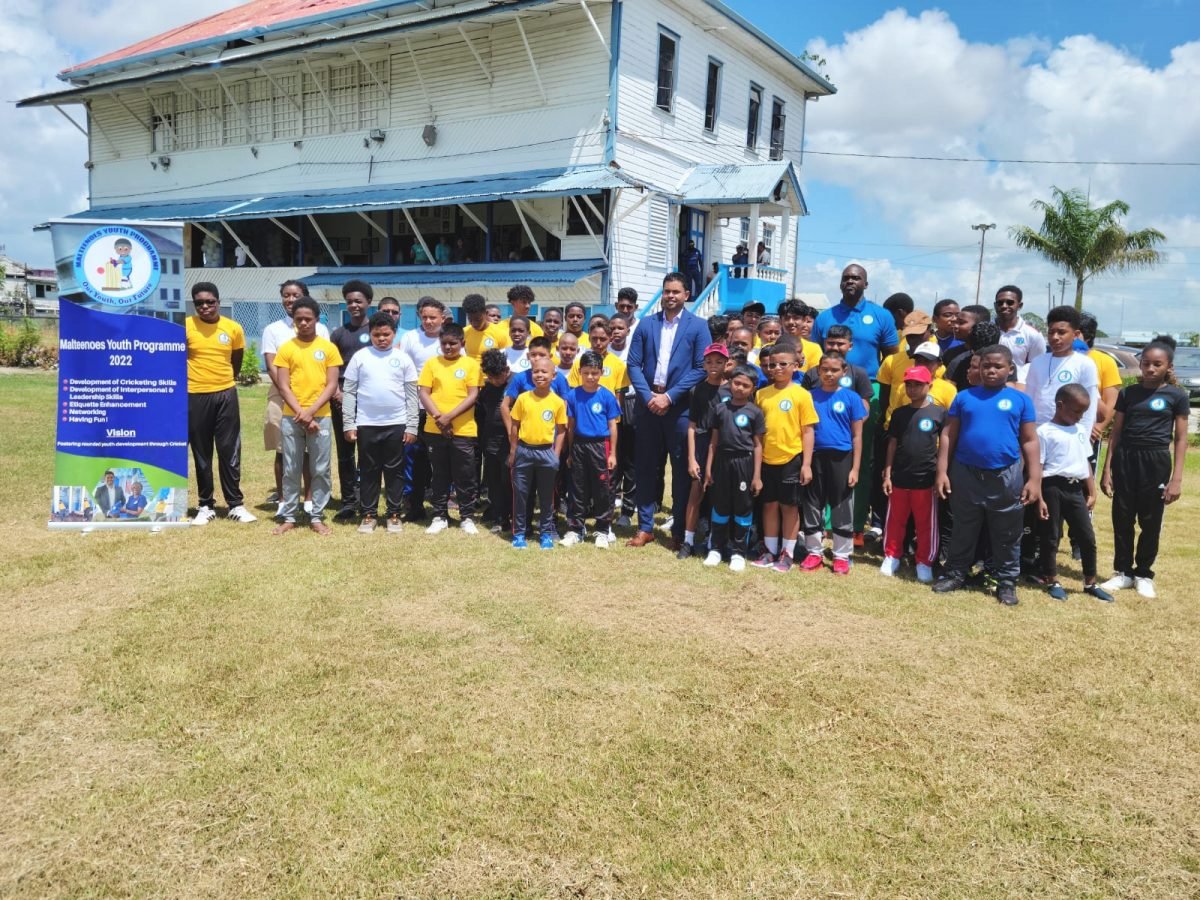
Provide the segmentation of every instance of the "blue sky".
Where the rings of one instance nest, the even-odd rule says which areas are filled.
[[[810,106],[805,146],[811,151],[1026,159],[1200,162],[1200,0],[952,2],[898,6],[860,0],[814,3],[726,0],[733,8],[797,53],[806,49],[824,56],[839,93]],[[979,240],[970,224],[995,221],[1000,227],[988,234],[982,297],[1009,280],[1025,288],[1029,310],[1046,311],[1046,288],[1064,273],[1012,247],[1006,228],[1040,221],[1029,208],[1032,199],[1049,197],[1051,186],[1087,188],[1099,203],[1119,197],[1132,205],[1129,227],[1153,225],[1169,235],[1167,263],[1154,270],[1100,279],[1088,285],[1084,304],[1099,315],[1104,330],[1200,330],[1200,167],[1045,166],[866,159],[808,153],[801,174],[812,215],[800,223],[799,289],[836,299],[837,273],[850,260],[867,266],[874,298],[904,289],[928,309],[939,296],[973,301]],[[9,101],[56,87],[55,72],[75,62],[235,4],[230,0],[196,0],[172,5],[140,0],[0,0],[0,82]],[[0,144],[0,245],[32,265],[49,264],[49,241],[31,225],[86,206],[83,139],[52,110],[22,111],[0,104],[0,130],[11,138]],[[124,22],[120,36],[105,24]]]

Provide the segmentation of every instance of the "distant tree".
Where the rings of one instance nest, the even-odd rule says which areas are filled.
[[[1039,315],[1026,309],[1021,309],[1021,318],[1027,323],[1034,327],[1044,335],[1047,330],[1045,319]]]
[[[1014,226],[1009,229],[1010,236],[1019,247],[1034,252],[1071,273],[1076,279],[1075,306],[1081,310],[1085,283],[1091,276],[1108,272],[1147,268],[1161,262],[1163,256],[1155,247],[1166,240],[1165,235],[1152,227],[1128,233],[1119,222],[1131,208],[1124,201],[1116,200],[1102,207],[1092,207],[1087,195],[1077,189],[1065,190],[1052,187],[1053,201],[1034,200],[1031,207],[1043,214],[1043,223],[1037,231],[1027,226]]]

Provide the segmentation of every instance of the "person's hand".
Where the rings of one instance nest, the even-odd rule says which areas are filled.
[[[1044,521],[1048,521],[1050,517],[1048,507],[1044,499],[1038,500],[1038,510],[1039,518]]]
[[[439,413],[434,417],[437,427],[444,432],[451,428],[453,423],[453,418],[447,413]]]
[[[949,498],[952,492],[951,483],[948,474],[939,474],[935,481],[935,491],[938,497],[944,500]]]
[[[306,431],[311,434],[319,432],[319,425],[315,421],[311,421],[306,427]]]
[[[1021,494],[1020,501],[1023,506],[1027,506],[1042,501],[1040,483],[1035,483],[1032,481],[1027,481],[1024,486]]]
[[[889,497],[893,494],[893,485],[890,476],[884,475],[882,483],[882,489],[884,494]]]
[[[693,459],[689,461],[688,468],[689,476],[694,480],[699,480],[701,477],[700,467],[697,460]]]
[[[858,469],[853,468],[848,475],[847,484],[848,488],[855,488],[859,479]]]
[[[707,471],[704,473],[703,484],[703,488],[706,490],[710,488],[713,484],[713,480],[711,475],[711,471]]]
[[[406,445],[411,445],[417,443],[417,435],[407,432],[403,435],[403,443]]]
[[[357,430],[349,430],[344,432],[344,437],[347,442],[352,443],[356,442],[357,436]]]
[[[1180,498],[1182,491],[1182,484],[1178,481],[1173,480],[1167,484],[1163,494],[1164,503],[1169,505]]]
[[[671,404],[669,397],[665,393],[661,394],[654,394],[647,403],[647,407],[649,411],[657,415],[664,415],[669,411]]]
[[[343,391],[339,386],[335,391],[335,392],[332,398],[332,402],[340,406],[343,401]]]
[[[615,453],[610,453],[607,458],[606,462],[607,464],[607,468],[610,472],[616,469],[617,463],[617,459]]]
[[[1113,488],[1111,472],[1107,471],[1102,475],[1100,488],[1107,498],[1113,498]]]
[[[808,485],[812,480],[812,471],[811,466],[806,464],[801,467],[799,480],[801,485]]]
[[[1095,443],[1100,441],[1103,435],[1104,427],[1096,423],[1091,430],[1091,440]]]
[[[515,448],[509,451],[507,459],[507,464],[510,469],[512,468],[515,462]]]
[[[301,411],[295,414],[294,421],[299,425],[307,429],[313,422],[313,417],[311,413],[302,409]]]
[[[754,478],[751,483],[751,492],[753,496],[758,496],[762,490],[762,482],[760,478]]]
[[[1085,501],[1087,510],[1091,513],[1094,509],[1098,498],[1095,492],[1095,490],[1086,496]]]

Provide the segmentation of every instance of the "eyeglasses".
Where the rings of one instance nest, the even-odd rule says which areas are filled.
[[[781,362],[768,362],[764,364],[764,368],[769,370],[788,367],[792,365],[792,363],[787,361]]]
[[[193,303],[194,307],[199,308],[219,305],[219,301],[215,300],[194,300]]]
[[[380,311],[397,318],[400,314],[400,310],[396,309],[385,309]]]

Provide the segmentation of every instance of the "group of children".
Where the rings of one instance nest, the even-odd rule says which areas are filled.
[[[712,317],[703,380],[691,392],[686,460],[693,484],[680,558],[703,555],[705,565],[813,572],[829,567],[835,575],[849,574],[856,545],[854,495],[874,479],[882,502],[882,575],[893,576],[911,553],[917,580],[944,594],[981,579],[993,583],[1000,602],[1012,605],[1022,571],[1064,600],[1055,562],[1064,522],[1081,557],[1085,592],[1107,602],[1113,590],[1132,587],[1149,598],[1164,507],[1179,496],[1186,448],[1187,393],[1172,383],[1173,342],[1159,338],[1142,352],[1141,381],[1122,390],[1104,415],[1096,366],[1077,343],[1085,331],[1074,308],[1059,307],[1048,315],[1048,352],[1019,372],[995,325],[966,310],[951,320],[940,346],[929,315],[906,312],[900,328],[911,339],[879,367],[889,382],[883,429],[871,433],[875,384],[846,358],[854,342],[851,328],[831,326],[820,347],[809,340],[813,310],[788,300],[775,318],[753,303],[739,315]],[[582,304],[545,312],[540,323],[529,317],[534,292],[522,285],[508,292],[513,314],[506,320],[478,294],[464,298],[465,326],[451,321],[441,302],[423,297],[417,309],[421,327],[398,338],[399,304],[387,297],[370,316],[371,287],[356,280],[345,285],[350,321],[327,338],[317,332],[320,309],[303,290],[289,309],[294,335],[268,361],[282,401],[282,492],[277,535],[295,528],[305,476],[312,488],[311,527],[322,534],[331,485],[332,407],[338,409],[339,467],[354,466],[349,480],[342,472],[343,518],[357,517],[359,532],[401,532],[403,520],[420,521],[429,499],[432,535],[449,528],[452,501],[463,533],[510,532],[513,548],[573,546],[587,539],[589,519],[596,547],[611,547],[630,495],[637,406],[625,365],[637,293],[623,288],[617,314],[587,316]],[[1097,488],[1095,431],[1111,425],[1111,439],[1099,484],[1112,497],[1116,576],[1097,583],[1096,543],[1091,521]],[[968,361],[950,373],[942,361],[954,352]],[[879,465],[865,461],[873,443],[879,442]],[[560,538],[555,516],[565,511],[566,533]],[[962,391],[949,379],[963,370]]]

